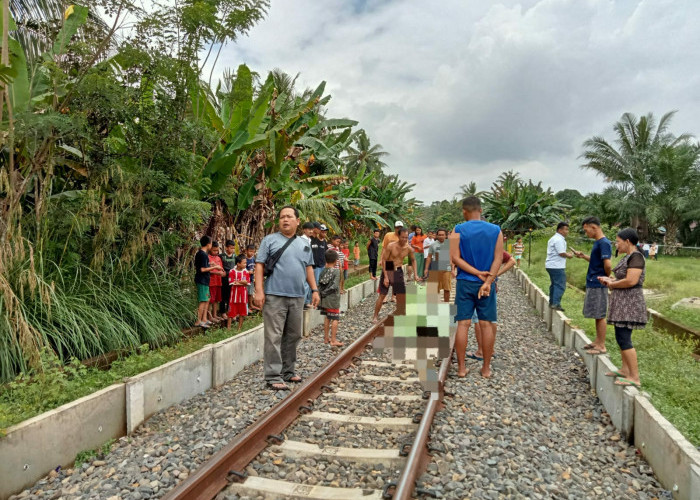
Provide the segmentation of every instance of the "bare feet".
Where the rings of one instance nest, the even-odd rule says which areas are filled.
[[[333,347],[340,347],[344,345],[344,342],[334,341],[329,344]]]
[[[376,324],[379,320],[380,319],[376,316],[374,316],[371,321],[371,324]]]
[[[328,338],[324,338],[324,344],[328,344],[330,341]]]
[[[462,378],[466,377],[470,370],[465,367],[463,368],[458,369],[457,374],[458,377]]]
[[[492,374],[492,371],[489,369],[491,368],[487,369],[482,368],[480,372],[483,378],[491,378]]]

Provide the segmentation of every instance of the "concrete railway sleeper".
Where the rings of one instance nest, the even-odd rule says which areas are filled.
[[[412,366],[389,362],[387,355],[375,356],[371,350],[372,339],[383,334],[383,321],[368,330],[330,363],[223,448],[186,480],[166,495],[166,499],[255,498],[338,499],[411,498],[414,493],[431,495],[430,491],[415,490],[416,480],[425,470],[429,460],[429,434],[434,415],[439,410],[444,392],[442,388],[451,363],[441,363],[439,369],[440,393],[424,392]]]

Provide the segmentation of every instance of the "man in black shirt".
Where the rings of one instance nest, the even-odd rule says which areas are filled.
[[[369,259],[369,270],[372,280],[377,280],[376,274],[378,257],[378,253],[380,230],[378,229],[374,229],[372,238],[369,241],[367,247],[367,251]]]
[[[197,289],[198,301],[197,322],[194,326],[200,326],[207,329],[212,324],[207,319],[207,314],[210,296],[209,291],[210,271],[215,270],[224,270],[221,266],[210,266],[208,252],[211,247],[212,242],[210,237],[205,235],[200,240],[201,247],[195,256],[194,264],[195,266],[195,282]]]
[[[311,238],[311,247],[313,255],[314,265],[314,274],[317,284],[320,274],[325,267],[326,262],[325,257],[325,253],[328,248],[328,242],[326,241],[327,227],[315,221],[314,226],[314,234]]]

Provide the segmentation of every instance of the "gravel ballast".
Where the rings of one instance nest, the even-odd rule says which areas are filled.
[[[479,375],[480,362],[467,358],[470,372],[465,379],[457,379],[455,365],[449,376],[445,389],[456,395],[445,398],[445,409],[437,414],[432,429],[431,442],[444,451],[435,453],[426,473],[418,482],[446,498],[492,499],[505,497],[578,499],[583,498],[638,499],[671,498],[655,479],[648,464],[636,454],[635,448],[623,440],[590,387],[585,366],[576,353],[557,346],[518,285],[513,275],[508,274],[499,281],[499,322],[495,350],[497,358],[492,362],[493,378],[486,380]],[[468,351],[477,348],[471,330]]]

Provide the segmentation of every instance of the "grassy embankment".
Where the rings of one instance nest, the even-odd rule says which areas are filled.
[[[209,330],[205,334],[184,338],[175,344],[150,351],[147,345],[142,346],[141,352],[114,362],[108,370],[86,367],[76,360],[65,366],[61,365],[54,356],[45,356],[45,371],[32,377],[19,377],[13,381],[0,387],[0,437],[5,428],[99,390],[128,377],[134,376],[196,351],[208,344],[214,343],[236,335],[238,330],[233,326],[231,329],[222,328]],[[244,321],[243,332],[263,322],[261,317],[249,317]]]
[[[634,330],[633,342],[638,353],[642,390],[650,394],[654,406],[687,438],[696,446],[700,445],[700,390],[700,364],[692,355],[694,343],[675,340],[672,335],[649,326],[644,330]],[[648,262],[645,286],[666,296],[648,299],[647,306],[653,308],[677,321],[696,328],[700,325],[700,314],[696,312],[682,312],[671,310],[670,306],[682,297],[700,296],[700,284],[695,277],[700,270],[700,259],[663,257],[656,261]],[[550,281],[544,267],[547,239],[532,239],[531,267],[527,263],[527,244],[521,268],[528,274],[535,284],[547,293]],[[562,301],[566,316],[578,327],[584,329],[589,338],[595,338],[594,320],[583,318],[582,311],[584,294],[568,286]],[[570,259],[567,265],[567,282],[578,288],[585,287],[585,277],[588,263],[581,259]],[[609,325],[606,340],[606,346],[611,359],[618,367],[621,363],[620,351],[615,340],[613,328]],[[589,252],[593,242],[574,245],[578,250]],[[613,267],[620,259],[613,258]]]

